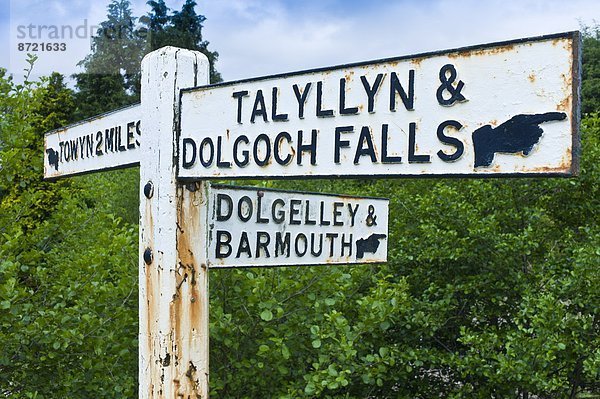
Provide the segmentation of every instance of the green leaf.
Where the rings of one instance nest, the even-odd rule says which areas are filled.
[[[261,319],[265,321],[269,321],[273,319],[273,315],[271,311],[272,310],[266,309],[262,311],[260,315]]]

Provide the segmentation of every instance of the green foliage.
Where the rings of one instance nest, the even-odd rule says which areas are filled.
[[[65,124],[74,109],[72,94],[64,85],[62,76],[55,74],[39,83],[28,82],[18,86],[1,70],[0,75],[0,191],[0,343],[0,396],[14,398],[45,398],[134,397],[137,390],[135,373],[137,361],[137,227],[126,223],[106,212],[100,198],[101,188],[87,187],[65,181],[52,183],[42,181],[43,132]]]
[[[600,26],[596,25],[582,28],[583,36],[583,43],[582,56],[583,60],[582,75],[582,87],[581,91],[582,97],[582,113],[600,112]]]
[[[389,263],[379,266],[289,268],[258,270],[223,270],[211,272],[211,387],[215,397],[350,398],[504,398],[509,397],[572,398],[599,393],[600,340],[597,311],[600,307],[600,228],[596,214],[600,206],[600,118],[594,115],[583,120],[583,147],[580,177],[572,179],[523,179],[453,180],[431,179],[279,182],[269,184],[281,188],[391,197]]]

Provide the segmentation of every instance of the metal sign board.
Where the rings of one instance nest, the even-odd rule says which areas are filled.
[[[269,189],[228,186],[211,186],[208,197],[208,223],[209,228],[208,251],[209,267],[287,266],[292,265],[345,264],[385,262],[387,258],[388,226],[388,200],[384,199],[283,191]]]
[[[139,150],[141,135],[141,106],[137,104],[91,118],[75,124],[46,133],[45,138],[44,167],[44,177],[49,179],[85,173],[93,171],[113,169],[129,166],[138,165],[140,160]]]
[[[569,175],[577,173],[580,53],[580,35],[576,32],[512,41],[246,80],[182,90],[181,101],[178,178],[182,179],[283,177],[464,175],[473,176],[506,175]]]

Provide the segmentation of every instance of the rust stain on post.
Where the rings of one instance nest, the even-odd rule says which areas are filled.
[[[202,259],[197,257],[195,253],[198,249],[194,242],[203,227],[200,222],[201,218],[201,205],[203,201],[203,189],[191,191],[180,186],[178,190],[178,197],[182,201],[178,203],[177,210],[178,227],[177,236],[178,265],[174,274],[177,288],[170,305],[170,317],[173,337],[174,353],[178,360],[175,375],[178,376],[176,394],[181,397],[189,398],[208,398],[208,392],[203,391],[202,372],[209,373],[199,363],[208,353],[203,354],[204,350],[203,344],[208,323],[207,307],[208,293],[200,290],[207,290],[205,271],[202,267]]]

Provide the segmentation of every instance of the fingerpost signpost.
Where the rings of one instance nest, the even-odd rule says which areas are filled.
[[[474,177],[507,176],[572,176],[578,173],[579,130],[580,38],[578,31],[560,34],[224,83],[208,86],[209,62],[201,53],[166,46],[149,54],[142,60],[141,103],[47,133],[44,156],[45,178],[55,179],[73,175],[136,165],[140,165],[139,302],[139,398],[208,398],[209,299],[208,269],[259,266],[374,263],[387,261],[388,203],[385,199],[284,191],[208,184],[209,179],[463,176]]]

